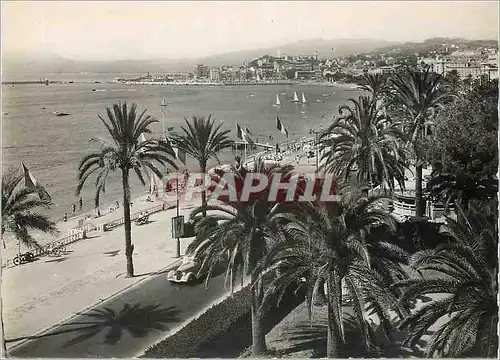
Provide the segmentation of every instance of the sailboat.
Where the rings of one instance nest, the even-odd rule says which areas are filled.
[[[162,100],[160,105],[163,106],[167,106],[167,101],[165,97],[162,99]]]
[[[276,103],[272,106],[277,107],[281,106],[281,102],[280,101],[279,96],[280,95],[276,94]]]
[[[295,90],[294,93],[294,98],[291,102],[297,103],[300,102],[297,94]]]
[[[304,93],[302,93],[302,101],[301,99],[302,103],[303,104],[307,104],[307,99],[305,97]]]

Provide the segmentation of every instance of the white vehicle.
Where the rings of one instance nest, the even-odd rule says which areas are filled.
[[[207,274],[207,270],[203,270],[199,275],[198,273],[202,264],[200,260],[192,256],[184,256],[182,262],[178,268],[170,270],[167,275],[167,277],[170,282],[181,283],[189,283],[194,282],[198,280]]]

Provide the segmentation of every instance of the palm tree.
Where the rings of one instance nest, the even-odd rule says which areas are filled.
[[[29,230],[36,230],[52,234],[57,235],[58,231],[55,223],[51,221],[44,215],[39,214],[33,211],[36,208],[49,208],[51,204],[49,200],[41,199],[37,188],[30,188],[20,185],[23,175],[18,171],[13,168],[9,168],[2,176],[1,227],[1,232],[2,244],[4,240],[3,237],[5,232],[12,232],[19,242],[19,246],[22,243],[29,248],[40,246],[29,233]],[[3,354],[6,354],[5,335],[4,330],[3,317],[0,313],[1,323],[1,337]],[[2,263],[0,263],[0,279],[2,274]],[[0,310],[2,308],[1,297],[0,299]]]
[[[367,73],[363,75],[364,84],[359,86],[360,89],[367,91],[371,93],[373,99],[378,100],[384,93],[386,89],[386,77],[382,74],[373,74]]]
[[[296,212],[276,215],[277,221],[284,220],[283,231],[287,240],[276,244],[266,257],[263,267],[277,270],[278,275],[270,285],[265,297],[265,301],[271,296],[282,293],[299,279],[306,278],[304,284],[307,288],[306,301],[311,315],[313,300],[320,288],[324,286],[327,294],[328,327],[327,342],[327,357],[339,357],[345,342],[342,307],[347,298],[351,299],[355,317],[361,329],[366,345],[369,344],[370,332],[364,317],[366,312],[365,305],[370,304],[371,309],[376,313],[388,334],[390,327],[388,309],[394,305],[397,299],[386,291],[387,287],[371,268],[369,252],[361,233],[348,228],[347,223],[351,222],[343,213],[341,204],[331,202],[321,206],[300,205]]]
[[[420,146],[420,140],[424,137],[427,126],[431,125],[430,121],[438,109],[442,108],[445,103],[455,96],[446,90],[440,87],[442,80],[442,75],[433,73],[429,69],[422,71],[407,69],[406,73],[400,74],[396,74],[388,80],[392,88],[391,94],[396,105],[402,108],[408,120],[405,124],[405,130],[407,137],[413,146],[415,157],[415,165],[416,169],[415,180],[415,207],[416,216],[423,216],[425,211],[425,206],[422,195],[422,183],[423,155]]]
[[[369,254],[370,266],[389,292],[398,298],[401,294],[399,289],[390,287],[394,282],[408,279],[408,274],[401,265],[408,265],[410,255],[393,241],[394,237],[398,230],[397,220],[383,208],[387,208],[391,198],[384,195],[365,195],[361,189],[349,185],[345,185],[339,189],[342,197],[341,210],[345,225],[349,232],[363,241]],[[406,316],[408,312],[405,306],[400,305],[394,309],[400,317]]]
[[[76,194],[79,195],[84,185],[91,176],[95,176],[96,196],[97,203],[101,193],[105,192],[106,184],[109,174],[117,170],[121,172],[123,195],[124,223],[125,231],[125,253],[127,264],[127,277],[134,277],[134,271],[132,255],[134,249],[131,236],[130,201],[130,193],[129,174],[131,170],[135,172],[142,184],[145,185],[144,172],[150,170],[161,179],[162,173],[155,164],[167,165],[177,168],[174,161],[175,155],[171,147],[166,141],[153,139],[141,141],[141,135],[145,133],[152,133],[148,126],[159,121],[146,114],[146,110],[139,114],[137,112],[137,105],[133,104],[129,109],[126,103],[119,103],[110,108],[106,107],[107,119],[97,115],[111,136],[112,140],[94,138],[90,141],[100,143],[100,152],[94,152],[84,157],[79,164],[78,184]]]
[[[187,127],[181,127],[183,133],[174,137],[179,149],[190,155],[198,161],[201,173],[206,174],[208,162],[211,158],[215,158],[220,163],[217,154],[221,151],[230,147],[233,142],[228,139],[227,134],[231,131],[227,130],[220,130],[222,124],[215,126],[215,120],[209,115],[208,119],[193,116],[192,123],[185,119]],[[202,206],[206,204],[206,190],[202,190]],[[206,213],[204,210],[203,214],[205,217]]]
[[[2,237],[6,231],[12,232],[19,241],[29,248],[40,246],[29,233],[30,229],[49,233],[53,235],[57,235],[58,231],[55,223],[49,220],[47,216],[32,212],[36,207],[45,208],[49,208],[51,204],[50,200],[41,199],[37,188],[30,188],[20,185],[23,175],[12,168],[2,175],[2,227],[1,231]]]
[[[356,171],[357,180],[361,183],[388,186],[390,190],[394,190],[394,179],[404,188],[404,180],[405,152],[398,142],[404,137],[399,129],[389,118],[377,111],[376,104],[370,97],[360,96],[358,100],[350,99],[352,106],[344,105],[339,108],[340,116],[336,118],[331,126],[320,135],[320,144],[322,156],[323,167],[329,172],[344,179],[344,181],[349,180],[351,173]]]
[[[195,253],[203,259],[202,267],[208,267],[207,284],[215,268],[221,261],[227,261],[226,274],[226,280],[232,289],[238,276],[245,277],[251,274],[252,294],[252,355],[257,356],[266,352],[265,334],[262,323],[264,315],[262,307],[263,291],[262,272],[255,271],[273,243],[279,235],[274,223],[275,216],[280,213],[285,206],[281,206],[276,202],[268,202],[269,186],[259,193],[255,194],[246,201],[236,200],[228,198],[219,198],[221,205],[205,205],[193,211],[190,216],[194,218],[205,210],[209,211],[209,215],[200,220],[197,224],[197,238],[188,246],[188,253]],[[251,170],[231,168],[235,178],[236,191],[239,192],[247,174],[252,173],[266,174],[270,179],[275,174],[289,175],[291,167],[287,166],[282,168],[277,166],[266,167],[263,161],[259,159]]]
[[[491,201],[486,207],[484,203],[472,206],[467,214],[458,208],[458,220],[447,219],[445,231],[450,241],[432,250],[424,250],[413,255],[412,265],[422,273],[422,277],[397,283],[404,291],[401,301],[433,293],[445,294],[431,303],[425,305],[401,323],[400,328],[409,328],[410,332],[405,344],[414,345],[434,323],[442,324],[433,335],[425,353],[430,357],[436,356],[462,357],[496,357],[498,345],[497,325],[498,321],[497,286],[498,261],[497,254],[498,237],[497,218],[497,201]],[[426,272],[434,272],[433,277]],[[448,320],[440,319],[447,315]]]

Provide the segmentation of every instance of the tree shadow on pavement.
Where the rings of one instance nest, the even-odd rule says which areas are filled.
[[[65,257],[60,257],[62,258],[58,258],[50,260],[44,261],[44,263],[59,263],[64,261],[68,259]]]
[[[113,250],[115,251],[110,251],[102,253],[105,255],[108,255],[109,257],[113,257],[118,255],[120,251],[121,250]]]
[[[97,335],[102,331],[106,331],[103,344],[112,345],[118,344],[124,332],[127,332],[134,337],[139,338],[146,336],[150,331],[165,331],[169,328],[166,324],[179,321],[179,317],[180,311],[173,306],[165,308],[159,308],[159,305],[150,305],[142,306],[138,303],[134,305],[125,304],[121,311],[117,312],[108,307],[100,309],[94,309],[86,313],[80,314],[80,319],[85,320],[85,316],[89,321],[73,321],[60,325],[58,330],[37,336],[6,340],[9,342],[17,341],[27,339],[33,340],[57,335],[70,333],[74,332],[79,334],[65,343],[64,348],[86,341]]]

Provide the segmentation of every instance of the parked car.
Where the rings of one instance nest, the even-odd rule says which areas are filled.
[[[181,283],[192,283],[197,281],[204,277],[208,272],[208,266],[199,273],[202,263],[202,261],[192,256],[184,256],[180,265],[175,269],[173,269],[168,272],[167,277],[170,282]]]

